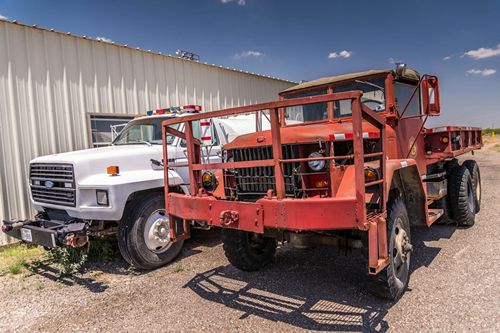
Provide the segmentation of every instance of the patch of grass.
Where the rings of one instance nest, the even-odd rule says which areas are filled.
[[[172,269],[173,273],[178,273],[184,271],[184,267],[181,265],[176,265],[173,269],[173,271]]]
[[[89,261],[96,262],[102,262],[106,263],[114,261],[120,258],[121,254],[120,254],[116,239],[108,237],[104,238],[95,238],[90,240],[90,246],[88,252],[88,257]]]
[[[116,240],[112,238],[95,238],[91,239],[88,247],[86,246],[80,248],[64,247],[55,249],[49,252],[49,259],[57,268],[61,276],[67,276],[80,271],[84,271],[89,268],[90,264],[111,262],[116,260],[120,255]]]
[[[45,256],[46,251],[42,247],[36,246],[29,246],[25,244],[18,244],[11,246],[7,247],[0,251],[0,275],[10,274],[15,275],[24,272],[32,261],[39,260]]]
[[[86,249],[87,248],[60,247],[52,250],[48,252],[48,257],[51,262],[55,264],[61,276],[66,276],[74,273],[82,269],[83,266],[86,262],[88,257]]]
[[[36,290],[40,290],[44,289],[44,285],[42,283],[38,282],[34,285],[34,289]]]

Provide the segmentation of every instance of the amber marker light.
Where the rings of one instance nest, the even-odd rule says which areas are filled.
[[[108,166],[107,169],[107,174],[114,176],[120,175],[119,174],[119,167],[117,166]]]
[[[448,136],[441,136],[443,137],[439,137],[441,138],[439,139],[441,143],[446,144],[450,141],[449,140]]]

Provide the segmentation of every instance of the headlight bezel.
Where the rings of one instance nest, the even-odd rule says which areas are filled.
[[[323,171],[326,167],[327,165],[326,160],[315,160],[311,161],[307,161],[308,168],[315,172],[319,172]],[[325,157],[325,153],[318,151],[314,152],[313,152],[308,155],[308,158],[314,158]]]

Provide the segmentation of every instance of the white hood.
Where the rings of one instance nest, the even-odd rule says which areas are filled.
[[[155,159],[161,161],[163,157],[162,146],[160,145],[132,144],[134,145],[119,145],[97,148],[76,151],[43,156],[33,159],[30,163],[68,163],[73,165],[77,175],[81,176],[95,174],[105,173],[108,166],[119,166],[121,172],[151,169],[151,159]],[[169,150],[174,154],[175,148],[169,146]]]

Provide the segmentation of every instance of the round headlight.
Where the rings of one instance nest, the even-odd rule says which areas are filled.
[[[310,169],[317,172],[323,170],[326,164],[326,161],[324,160],[315,160],[313,161],[308,161],[308,165]],[[312,158],[324,157],[324,155],[322,153],[318,152],[313,152],[307,157]]]
[[[218,184],[218,182],[216,176],[210,171],[205,171],[202,175],[202,184],[203,188],[207,191],[213,191],[217,188]]]

